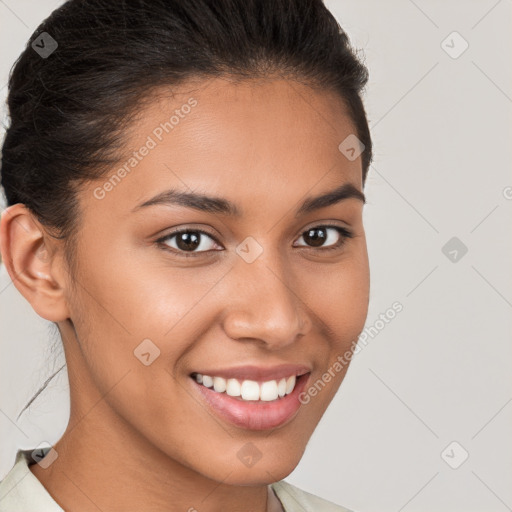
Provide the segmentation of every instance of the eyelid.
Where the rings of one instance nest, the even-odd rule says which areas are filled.
[[[300,231],[299,235],[301,235],[309,230],[322,227],[329,227],[342,229],[347,231],[351,231],[350,228],[347,224],[342,224],[341,221],[327,220],[325,221],[317,221],[312,223],[308,225]]]

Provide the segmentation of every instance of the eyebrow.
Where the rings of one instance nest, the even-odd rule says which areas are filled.
[[[235,204],[224,198],[214,197],[198,193],[185,192],[173,189],[165,191],[138,205],[131,210],[133,212],[152,205],[177,205],[186,207],[209,213],[222,214],[237,217],[242,215],[240,210]],[[335,189],[320,196],[307,198],[298,209],[295,215],[297,217],[333,205],[350,198],[354,198],[359,200],[366,204],[366,198],[364,194],[351,183],[345,183]]]

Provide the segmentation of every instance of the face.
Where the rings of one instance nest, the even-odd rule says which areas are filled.
[[[71,381],[73,410],[87,409],[86,402],[100,392],[105,405],[142,444],[150,445],[183,466],[206,477],[227,483],[253,485],[285,478],[297,465],[310,437],[345,376],[349,364],[345,353],[351,350],[366,321],[369,295],[369,271],[363,217],[361,158],[347,159],[337,146],[355,131],[338,96],[281,79],[235,83],[223,78],[181,88],[179,93],[157,96],[144,107],[130,133],[125,156],[106,178],[89,184],[80,191],[81,224],[76,275],[67,288],[66,299],[77,338],[64,340],[70,378],[88,384],[79,387]],[[331,201],[313,201],[342,187],[356,192]]]

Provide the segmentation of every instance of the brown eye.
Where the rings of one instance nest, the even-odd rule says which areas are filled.
[[[185,229],[171,233],[157,240],[157,243],[165,245],[171,251],[184,256],[195,256],[208,251],[215,250],[216,242],[211,235],[201,230]]]
[[[192,251],[199,247],[201,242],[201,236],[196,233],[192,232],[183,232],[175,235],[176,239],[176,243],[177,247],[181,250],[188,251]]]
[[[322,227],[317,228],[313,228],[307,231],[303,236],[305,241],[310,245],[314,247],[321,247],[327,239],[328,237],[327,233],[327,229]]]
[[[345,228],[338,226],[321,225],[311,228],[304,232],[300,238],[306,242],[306,246],[313,248],[326,249],[335,249],[340,247],[345,243],[346,239],[353,236],[352,232]]]

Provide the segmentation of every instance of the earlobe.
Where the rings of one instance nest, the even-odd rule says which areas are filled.
[[[38,315],[53,322],[64,321],[69,315],[64,293],[65,281],[59,277],[65,273],[59,271],[59,267],[63,262],[54,246],[49,246],[51,241],[48,234],[24,204],[18,203],[7,208],[2,214],[0,225],[0,249],[3,261],[14,285],[27,300]]]

